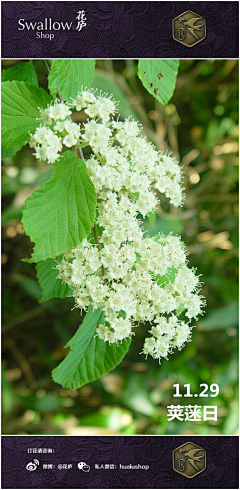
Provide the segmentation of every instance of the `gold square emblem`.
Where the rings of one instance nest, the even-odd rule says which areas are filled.
[[[188,47],[192,47],[200,42],[206,38],[206,23],[205,19],[189,10],[176,17],[172,22],[173,36],[174,40]]]

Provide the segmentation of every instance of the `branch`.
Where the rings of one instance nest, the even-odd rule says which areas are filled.
[[[100,252],[102,248],[99,240],[97,229],[96,224],[94,224],[93,228],[95,243],[97,244],[98,248],[98,249]]]

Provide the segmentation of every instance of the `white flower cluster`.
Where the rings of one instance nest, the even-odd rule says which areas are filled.
[[[50,106],[46,109],[41,111],[41,120],[43,124],[39,126],[31,137],[29,143],[30,147],[35,149],[35,157],[49,163],[54,163],[59,158],[63,145],[70,148],[77,144],[80,134],[80,127],[70,119],[71,111],[67,105],[61,102]]]
[[[199,280],[192,269],[188,268],[186,260],[186,253],[179,238],[171,235],[166,237],[159,235],[154,238],[144,238],[140,223],[137,217],[137,205],[126,195],[122,195],[109,191],[100,193],[101,199],[98,205],[98,217],[96,221],[96,226],[103,230],[101,236],[97,239],[98,245],[92,243],[86,239],[74,249],[68,252],[57,266],[59,270],[58,277],[68,284],[73,291],[76,307],[86,310],[90,304],[94,308],[99,308],[105,313],[105,323],[98,326],[96,332],[100,339],[111,343],[120,341],[134,334],[132,329],[140,323],[147,322],[155,324],[150,330],[151,337],[146,338],[143,348],[143,353],[151,355],[155,358],[167,357],[174,347],[181,349],[190,338],[192,328],[188,323],[202,312],[203,299],[198,294]],[[179,321],[177,317],[178,312],[184,310],[187,321]]]
[[[107,190],[122,192],[127,192],[137,204],[138,210],[143,216],[147,215],[150,211],[156,207],[158,200],[154,189],[166,194],[172,204],[178,207],[182,202],[181,172],[179,166],[172,156],[163,153],[156,150],[151,143],[147,141],[144,137],[139,136],[140,128],[137,122],[128,119],[123,122],[113,121],[111,124],[105,125],[95,120],[85,123],[82,138],[89,143],[93,151],[93,156],[86,163],[87,168],[97,191]]]
[[[176,347],[180,349],[191,336],[191,320],[201,314],[204,301],[199,294],[199,280],[194,271],[187,266],[186,252],[179,238],[171,235],[166,237],[160,234],[153,238],[145,237],[138,217],[139,213],[144,216],[155,209],[158,202],[158,192],[164,193],[176,207],[182,204],[181,170],[178,164],[173,157],[158,151],[140,133],[140,128],[138,123],[129,119],[122,121],[112,119],[116,112],[116,104],[112,99],[102,95],[98,96],[90,91],[81,91],[71,105],[77,111],[83,110],[89,118],[80,125],[73,123],[70,118],[71,112],[67,104],[56,103],[41,112],[41,125],[31,137],[30,144],[35,150],[36,157],[52,163],[58,159],[63,146],[71,147],[77,145],[83,147],[90,146],[92,152],[86,163],[86,168],[98,194],[97,217],[94,227],[95,243],[86,239],[74,249],[68,252],[57,266],[59,270],[58,276],[72,288],[76,307],[86,310],[90,304],[94,309],[99,308],[104,312],[105,318],[104,324],[98,326],[96,333],[101,340],[117,343],[133,335],[133,329],[142,322],[149,322],[151,327],[149,331],[150,335],[145,340],[142,352],[157,358],[166,357]],[[185,312],[185,321],[180,321],[178,317],[180,312]]]
[[[45,110],[41,110],[41,125],[30,138],[30,147],[35,148],[35,157],[53,164],[60,156],[63,146],[70,148],[78,144],[83,147],[89,145],[92,150],[92,157],[86,161],[86,165],[97,192],[105,190],[128,192],[137,204],[139,212],[144,216],[156,207],[158,200],[155,192],[165,193],[173,205],[178,206],[182,204],[181,170],[179,166],[172,156],[157,151],[152,144],[141,135],[141,128],[137,122],[127,119],[122,123],[111,118],[116,112],[116,103],[110,98],[102,96],[96,96],[92,91],[82,91],[71,104],[56,102]],[[78,111],[83,110],[89,119],[81,125],[74,123],[70,117],[74,108]]]

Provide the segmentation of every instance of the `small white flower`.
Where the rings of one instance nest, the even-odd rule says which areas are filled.
[[[50,118],[56,121],[59,120],[64,120],[66,117],[71,115],[71,111],[68,106],[68,105],[61,102],[62,103],[56,103],[53,105],[49,106],[48,113]]]

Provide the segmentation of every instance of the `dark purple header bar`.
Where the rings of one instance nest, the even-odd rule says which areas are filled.
[[[94,437],[72,436],[2,436],[2,489],[28,489],[87,488],[98,489],[133,488],[158,489],[174,488],[215,489],[238,489],[238,437],[220,436],[205,437],[197,436],[102,436]],[[192,478],[187,478],[181,474],[183,466],[179,465],[179,472],[173,471],[173,451],[184,445],[189,441],[206,451],[206,469]],[[187,453],[186,457],[195,458],[195,464],[200,466],[198,454]]]
[[[238,36],[239,18],[238,1],[220,2],[215,1],[189,2],[170,2],[166,1],[134,2],[113,1],[103,2],[99,1],[93,2],[56,2],[52,1],[36,2],[22,2],[2,1],[2,58],[9,58],[238,58]],[[172,20],[188,10],[206,19],[206,37],[194,46],[188,47],[173,39],[172,28]],[[178,35],[180,40],[184,38],[184,26],[179,24],[180,28]],[[197,38],[198,33],[194,29],[193,36]]]

